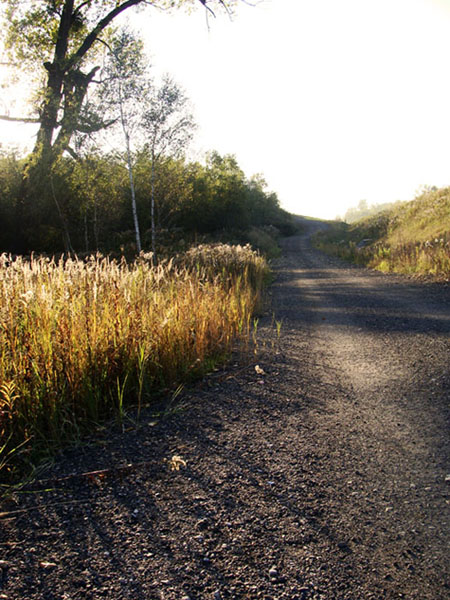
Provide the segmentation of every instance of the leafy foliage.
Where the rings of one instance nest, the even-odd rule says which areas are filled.
[[[97,63],[99,44],[108,33],[118,16],[129,9],[150,5],[162,8],[177,8],[197,4],[196,0],[88,0],[77,3],[73,0],[25,0],[21,2],[7,0],[3,3],[1,13],[6,31],[6,44],[13,62],[37,73],[36,87],[40,89],[40,100],[36,106],[37,118],[40,125],[32,158],[29,162],[29,176],[33,186],[42,174],[48,175],[54,165],[68,148],[75,131],[95,131],[105,125],[101,120],[86,118],[86,103],[87,91],[100,67]],[[199,0],[208,9],[210,4],[227,8],[235,3],[222,0]]]
[[[129,255],[136,254],[132,215],[129,207],[129,182],[125,163],[120,157],[91,152],[81,156],[78,160],[67,157],[60,161],[51,178],[51,194],[47,197],[35,197],[33,202],[23,203],[19,199],[23,161],[13,154],[0,154],[0,176],[2,180],[0,191],[0,219],[10,225],[0,229],[0,251],[20,253],[39,252],[55,253],[65,251],[65,230],[55,203],[55,199],[64,218],[72,248],[79,253],[100,250],[104,252],[124,252]],[[234,157],[212,153],[204,164],[186,162],[183,158],[161,157],[154,166],[154,184],[155,214],[159,243],[157,251],[163,254],[186,245],[202,236],[212,236],[216,239],[232,239],[238,243],[249,242],[249,230],[265,228],[265,233],[273,238],[280,234],[289,234],[296,231],[290,216],[281,209],[276,194],[267,191],[265,181],[260,177],[247,178]],[[152,161],[147,149],[134,155],[137,210],[140,216],[143,249],[151,248]]]

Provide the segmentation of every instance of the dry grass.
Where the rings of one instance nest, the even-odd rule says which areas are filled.
[[[347,260],[385,272],[396,272],[421,277],[426,277],[438,281],[450,281],[450,187],[427,192],[410,202],[401,204],[390,210],[357,222],[353,224],[337,223],[329,230],[318,236],[316,240],[318,246],[326,252],[337,255]],[[365,239],[370,240],[366,246],[358,247],[360,242]]]
[[[29,460],[35,449],[52,448],[90,428],[102,419],[115,414],[122,419],[125,402],[140,406],[159,392],[202,373],[216,361],[229,353],[234,338],[248,339],[252,314],[258,302],[267,268],[264,260],[248,248],[221,246],[216,248],[204,247],[189,251],[185,257],[153,267],[150,256],[141,255],[132,265],[97,256],[84,261],[70,259],[57,262],[45,258],[15,259],[3,255],[0,260],[0,470],[3,476],[10,475],[19,462]]]

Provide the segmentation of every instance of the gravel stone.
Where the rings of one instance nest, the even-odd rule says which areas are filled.
[[[63,451],[36,481],[27,484],[0,506],[1,592],[8,600],[66,598],[73,600],[223,599],[334,600],[447,600],[450,596],[448,477],[450,470],[450,320],[450,285],[430,284],[350,266],[313,250],[306,234],[284,239],[266,309],[258,320],[258,356],[244,357],[236,351],[228,365],[182,391],[175,409],[163,418],[164,404],[154,404],[129,417],[137,426],[124,432],[114,421],[95,437]],[[171,456],[182,456],[187,465],[174,476],[164,460]],[[327,224],[314,221],[304,221],[310,232]],[[259,385],[256,364],[264,373],[264,385]],[[85,474],[103,470],[102,480]],[[55,564],[47,570],[39,565],[41,561]]]

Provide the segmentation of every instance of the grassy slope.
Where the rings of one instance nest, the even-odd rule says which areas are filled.
[[[437,280],[450,280],[450,188],[445,188],[426,193],[410,202],[401,204],[392,209],[349,225],[345,223],[337,223],[328,231],[317,237],[317,245],[324,250],[360,264],[386,272],[397,272],[420,276],[427,276]],[[357,248],[360,241],[370,240],[364,248]]]

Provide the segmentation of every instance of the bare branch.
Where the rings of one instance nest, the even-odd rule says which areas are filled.
[[[97,38],[96,41],[99,42],[108,48],[108,50],[112,53],[113,51],[110,45],[104,40],[100,38]]]
[[[75,160],[78,161],[80,160],[80,156],[69,146],[64,150]]]
[[[80,12],[84,6],[90,4],[90,1],[92,0],[85,0],[85,1],[81,3],[78,7],[75,8],[73,13],[74,15]]]
[[[107,128],[116,123],[118,119],[110,119],[112,120],[95,122],[86,120],[82,123],[77,124],[76,131],[83,133],[93,133]]]
[[[40,123],[40,119],[39,118],[17,117],[12,117],[8,115],[0,115],[0,120],[3,120],[13,122],[34,123]]]
[[[217,17],[216,16],[214,12],[207,4],[207,0],[199,0],[206,10],[210,12],[213,17]],[[223,2],[222,3],[223,5]]]

